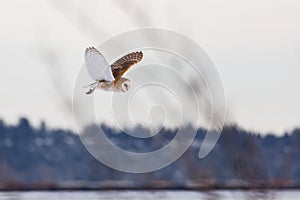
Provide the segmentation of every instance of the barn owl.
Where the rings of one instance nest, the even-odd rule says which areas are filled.
[[[85,51],[85,60],[87,71],[91,78],[95,80],[95,82],[87,86],[91,88],[85,94],[91,94],[95,91],[96,87],[105,91],[122,92],[128,92],[130,85],[130,80],[121,76],[133,65],[141,61],[143,57],[143,52],[135,52],[128,54],[117,60],[117,61],[110,65],[108,63],[104,57],[96,48],[92,47],[88,47]]]

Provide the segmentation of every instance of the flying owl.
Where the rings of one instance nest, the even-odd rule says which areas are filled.
[[[119,59],[115,62],[113,64],[109,65],[104,56],[94,47],[88,47],[85,51],[85,60],[87,71],[91,78],[96,81],[86,87],[90,87],[86,94],[91,94],[95,91],[96,87],[105,91],[122,92],[128,92],[130,85],[130,80],[121,76],[133,65],[141,61],[143,57],[143,52],[134,52],[126,55]]]

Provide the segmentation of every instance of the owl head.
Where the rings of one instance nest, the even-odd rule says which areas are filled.
[[[116,87],[116,91],[117,90],[120,92],[124,92],[124,93],[128,91],[130,88],[130,80],[126,78],[122,77],[117,81]]]

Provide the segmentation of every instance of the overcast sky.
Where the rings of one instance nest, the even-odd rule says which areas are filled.
[[[112,36],[122,32],[144,27],[156,27],[174,30],[186,35],[198,43],[207,53],[214,63],[223,80],[227,98],[228,120],[234,122],[247,129],[265,132],[273,131],[279,134],[300,125],[300,95],[299,91],[300,81],[300,2],[296,0],[233,0],[179,1],[167,0],[135,1],[109,0],[105,1],[89,0],[75,1],[29,0],[20,1],[12,0],[3,2],[0,8],[0,51],[1,55],[0,64],[0,76],[1,92],[0,117],[9,123],[16,123],[20,116],[29,117],[36,126],[41,120],[45,120],[52,127],[73,128],[73,117],[66,111],[71,100],[74,82],[77,74],[83,63],[83,54],[85,47],[92,45],[98,45]]]

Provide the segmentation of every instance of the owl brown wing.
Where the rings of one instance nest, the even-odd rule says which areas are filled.
[[[115,79],[119,79],[131,66],[141,61],[143,57],[143,53],[141,51],[139,52],[134,52],[126,55],[119,59],[111,65],[111,69],[114,77]]]

